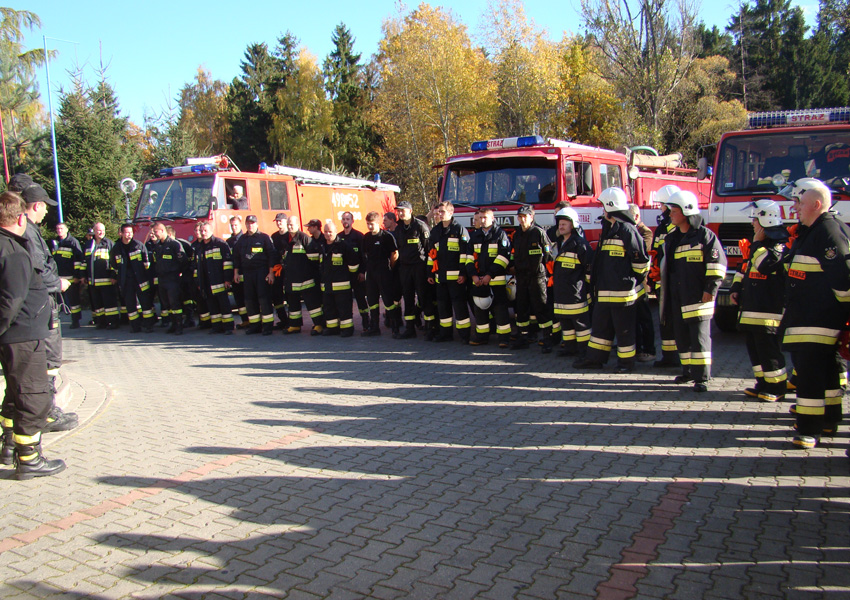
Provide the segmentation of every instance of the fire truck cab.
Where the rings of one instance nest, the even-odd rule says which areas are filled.
[[[839,108],[750,113],[746,130],[724,133],[717,145],[710,188],[711,200],[707,224],[721,240],[728,258],[729,266],[716,303],[715,322],[723,331],[735,330],[738,308],[730,302],[730,288],[736,271],[741,267],[741,253],[737,242],[742,239],[752,239],[753,232],[748,210],[752,202],[761,199],[774,199],[782,208],[782,215],[788,225],[798,222],[792,201],[778,194],[787,184],[803,177],[815,177],[827,184],[833,192],[833,210],[846,221],[850,221],[850,107]],[[708,161],[701,159],[700,178],[708,177],[705,167]]]
[[[632,202],[641,208],[643,221],[653,228],[661,208],[654,201],[655,192],[665,185],[673,183],[696,194],[704,211],[708,209],[708,183],[697,181],[695,169],[681,168],[681,154],[662,157],[642,155],[635,151],[620,152],[538,136],[526,136],[473,142],[470,153],[451,157],[442,165],[443,171],[439,183],[439,199],[454,203],[456,219],[463,225],[471,228],[473,215],[481,206],[494,210],[496,223],[509,231],[517,226],[516,215],[519,206],[530,205],[535,209],[537,223],[545,228],[555,224],[556,204],[567,199],[578,214],[587,238],[594,244],[601,233],[602,205],[597,199],[602,190],[614,186],[623,188]]]

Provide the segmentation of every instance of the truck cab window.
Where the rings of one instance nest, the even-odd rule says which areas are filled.
[[[225,182],[225,186],[228,208],[235,210],[248,210],[249,206],[246,194],[247,185],[245,180],[227,179]]]

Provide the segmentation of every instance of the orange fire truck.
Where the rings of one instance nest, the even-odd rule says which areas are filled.
[[[382,214],[395,208],[395,194],[401,190],[395,185],[279,166],[268,167],[262,162],[258,173],[240,171],[231,166],[225,156],[189,158],[184,166],[160,169],[160,178],[144,181],[133,220],[136,225],[135,238],[146,240],[150,227],[156,222],[162,221],[174,226],[178,237],[193,241],[195,222],[206,221],[213,224],[214,235],[225,239],[230,236],[229,219],[238,214],[244,219],[251,214],[258,216],[259,230],[270,234],[277,230],[274,220],[277,213],[299,216],[302,225],[312,219],[332,219],[339,225],[342,213],[349,211],[353,214],[356,228],[366,231],[365,216],[373,210]]]
[[[655,192],[668,183],[696,193],[705,214],[709,201],[709,183],[696,179],[696,169],[682,168],[681,155],[657,156],[641,154],[640,150],[652,150],[646,147],[627,149],[624,153],[538,136],[527,136],[473,142],[470,153],[451,157],[442,166],[443,172],[439,181],[440,199],[455,204],[455,217],[463,226],[472,227],[472,215],[481,206],[493,208],[497,224],[509,230],[515,227],[517,209],[523,205],[532,205],[535,210],[537,223],[544,227],[554,225],[555,205],[562,200],[568,200],[577,211],[587,237],[594,244],[601,231],[602,204],[596,199],[603,189],[614,186],[624,188],[631,201],[641,208],[643,221],[653,228],[661,209],[654,201]]]
[[[734,330],[738,308],[730,303],[729,292],[733,277],[741,262],[738,240],[753,238],[749,207],[754,200],[771,199],[781,205],[783,217],[788,224],[797,222],[792,201],[777,194],[786,184],[804,177],[815,177],[825,182],[833,191],[834,210],[846,221],[850,221],[850,107],[838,108],[752,113],[748,117],[748,126],[746,130],[724,133],[716,147],[713,171],[710,178],[710,205],[707,224],[720,238],[729,260],[729,268],[717,300],[715,322],[722,330]],[[703,181],[708,181],[708,157],[699,162],[698,176]]]

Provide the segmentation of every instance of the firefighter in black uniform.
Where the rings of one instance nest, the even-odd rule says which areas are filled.
[[[428,266],[431,272],[428,282],[435,286],[440,331],[435,341],[440,342],[453,340],[452,327],[453,318],[463,344],[469,343],[471,324],[466,297],[466,266],[470,259],[469,248],[469,235],[465,228],[453,218],[454,208],[450,202],[440,202],[435,209],[440,220],[431,231],[429,239],[430,248]]]
[[[832,205],[832,192],[825,184],[815,178],[805,178],[796,181],[785,193],[794,199],[794,206],[800,221],[798,235],[786,257],[786,307],[781,326],[783,333],[783,348],[790,352],[796,375],[797,400],[795,409],[797,434],[792,442],[798,448],[811,448],[818,445],[821,435],[833,435],[842,417],[843,391],[840,384],[840,375],[836,360],[837,343],[841,331],[845,329],[850,315],[850,229],[830,209]]]
[[[672,195],[668,200],[672,222],[678,229],[666,235],[663,261],[661,269],[662,303],[670,302],[676,342],[684,373],[674,379],[675,383],[693,383],[694,392],[706,392],[711,373],[711,350],[710,321],[714,313],[715,297],[726,272],[726,257],[721,244],[713,232],[703,226],[696,196],[690,191],[682,190]],[[665,314],[665,309],[662,305],[660,314]]]
[[[187,328],[194,327],[193,312],[195,308],[195,299],[196,295],[194,287],[194,254],[192,245],[188,240],[177,237],[175,229],[170,225],[165,227],[169,237],[178,241],[181,245],[186,258],[183,268],[180,274],[180,279],[182,302],[183,328]]]
[[[395,233],[399,249],[398,269],[404,304],[404,316],[405,330],[400,335],[401,339],[416,338],[415,322],[418,314],[417,300],[422,311],[427,330],[426,339],[433,339],[435,332],[435,317],[432,291],[427,282],[428,272],[427,262],[429,250],[428,245],[430,230],[427,224],[412,215],[412,205],[404,200],[395,207],[399,218]]]
[[[274,281],[274,266],[280,262],[270,237],[266,234],[258,231],[257,217],[249,214],[246,220],[246,233],[242,235],[233,252],[234,272],[234,281],[244,277],[244,286],[245,302],[249,325],[247,333],[254,334],[262,332],[263,335],[272,335],[274,316],[271,299],[271,287]]]
[[[323,332],[325,336],[338,334],[342,337],[349,337],[353,336],[352,276],[359,272],[359,256],[352,246],[341,239],[337,234],[335,223],[329,219],[324,226],[324,235],[327,242],[321,261],[321,282],[323,293],[323,301],[327,327]]]
[[[358,273],[352,276],[352,290],[353,296],[357,304],[362,323],[362,327],[364,331],[369,330],[370,326],[370,317],[369,304],[367,299],[365,281],[365,266],[362,256],[362,246],[364,234],[353,228],[354,218],[351,212],[346,211],[342,214],[341,219],[343,230],[338,233],[339,238],[349,244],[356,255],[360,266]]]
[[[153,257],[158,283],[159,297],[163,312],[167,311],[172,323],[165,333],[173,333],[177,335],[182,335],[183,329],[183,308],[181,278],[187,259],[180,242],[168,236],[166,225],[157,222],[152,228],[158,241],[154,248]]]
[[[592,257],[592,251],[582,232],[576,211],[569,206],[558,211],[555,215],[558,234],[552,243],[552,254],[554,258],[553,277],[553,285],[550,292],[554,299],[553,307],[554,319],[559,320],[561,324],[562,349],[558,351],[558,356],[585,355],[590,336],[588,278]]]
[[[508,348],[511,330],[509,312],[509,302],[506,289],[508,269],[511,251],[510,241],[506,233],[495,223],[493,209],[485,208],[480,211],[479,216],[481,226],[470,235],[469,247],[472,252],[472,260],[467,263],[466,267],[468,279],[472,282],[472,293],[476,326],[476,331],[469,344],[476,346],[488,344],[490,331],[490,313],[494,318],[500,348]]]
[[[374,211],[367,214],[366,218],[368,230],[363,239],[362,256],[365,263],[366,287],[370,313],[370,328],[362,333],[363,336],[380,336],[380,301],[383,300],[393,337],[397,338],[400,334],[401,322],[400,308],[396,300],[393,276],[393,268],[398,258],[397,239],[388,231],[381,229],[382,219],[380,214]]]
[[[245,327],[248,323],[247,312],[244,297],[244,283],[240,277],[239,281],[234,280],[231,290],[236,310],[240,318],[240,327]],[[236,245],[243,235],[242,228],[242,218],[238,215],[231,217],[229,223],[231,234],[226,241],[231,250],[231,256],[234,256],[234,250]]]
[[[650,249],[651,261],[651,266],[648,278],[660,295],[660,265],[664,255],[664,241],[667,234],[676,229],[670,219],[670,208],[665,203],[672,195],[681,189],[677,186],[669,184],[659,189],[655,195],[655,202],[661,205],[661,212],[657,219],[657,226],[653,232],[652,245]],[[653,363],[653,367],[677,367],[681,364],[677,351],[670,310],[670,303],[663,303],[666,312],[663,318],[659,318],[659,325],[662,355],[661,359]]]
[[[552,320],[547,308],[547,263],[551,260],[550,249],[550,242],[544,230],[534,222],[534,209],[530,206],[522,206],[517,213],[520,226],[515,232],[512,240],[513,268],[516,278],[516,322],[519,335],[511,348],[516,349],[529,348],[530,314],[534,314],[542,337],[541,344],[543,353],[550,353],[553,345],[551,337]]]
[[[755,387],[745,389],[745,395],[769,402],[773,402],[784,399],[787,379],[785,358],[782,352],[778,331],[784,311],[784,288],[785,284],[783,259],[787,249],[788,233],[782,222],[779,206],[773,200],[755,200],[753,204],[751,214],[754,232],[752,244],[746,238],[739,241],[744,262],[735,276],[731,291],[731,300],[740,307],[738,318],[738,329],[746,334],[746,345],[756,381]]]
[[[191,243],[192,259],[190,266],[191,273],[189,277],[192,282],[192,291],[195,307],[198,317],[198,323],[199,329],[212,329],[210,308],[206,303],[206,298],[202,293],[198,281],[198,255],[202,242],[201,233],[202,221],[197,221],[194,227],[194,238]]]
[[[148,266],[148,278],[152,283],[151,288],[152,296],[155,302],[159,298],[158,287],[158,279],[156,275],[156,268],[153,262],[154,252],[154,248],[158,242],[152,228],[148,231],[148,236],[144,243],[150,262]],[[154,319],[161,318],[160,326],[165,328],[167,319],[167,312],[162,311],[162,306],[160,306],[160,312],[159,317],[154,313]]]
[[[113,246],[113,241],[105,237],[105,226],[101,223],[96,223],[93,228],[94,236],[89,246],[85,251],[87,267],[86,278],[91,294],[93,318],[98,329],[117,329],[119,325],[119,304],[117,288],[113,283],[115,275],[110,262],[110,253]]]
[[[273,308],[277,314],[279,323],[275,327],[286,330],[288,326],[288,318],[286,305],[285,288],[285,266],[283,263],[283,258],[288,248],[286,241],[288,234],[287,227],[288,219],[286,213],[277,213],[275,217],[275,223],[277,230],[270,235],[271,239],[278,256],[281,257],[281,264],[275,265],[275,279],[272,285],[272,300]]]
[[[112,248],[110,254],[110,260],[113,270],[116,274],[116,280],[121,300],[127,311],[131,331],[138,334],[143,328],[146,333],[152,333],[154,325],[153,298],[148,268],[150,261],[146,247],[140,242],[133,239],[134,230],[132,224],[127,223],[122,225],[120,229],[120,239]],[[141,306],[141,324],[138,310]]]
[[[197,280],[204,303],[210,313],[211,329],[210,333],[232,335],[234,326],[234,320],[228,296],[228,292],[231,287],[233,279],[233,264],[230,247],[225,241],[213,235],[212,225],[208,222],[202,222],[200,230],[200,240],[196,255]]]
[[[292,334],[300,332],[303,322],[302,300],[310,316],[313,324],[311,335],[316,336],[323,332],[325,321],[322,305],[320,261],[326,243],[323,236],[320,241],[300,230],[300,219],[294,215],[287,220],[287,233],[283,240],[283,269],[286,280],[285,292],[289,311],[289,326],[285,333]],[[317,221],[312,220],[310,229],[314,232]]]
[[[586,358],[575,363],[575,368],[601,368],[607,361],[615,339],[617,343],[618,371],[625,372],[633,370],[636,351],[636,311],[635,302],[644,291],[643,282],[649,269],[649,260],[644,243],[631,218],[628,208],[628,200],[624,191],[618,187],[605,188],[598,198],[603,206],[603,227],[591,269],[591,295],[593,306],[591,321],[591,333]]]
[[[66,291],[62,293],[62,300],[70,312],[71,316],[71,329],[79,328],[81,319],[80,282],[85,275],[84,256],[80,243],[74,236],[70,235],[67,225],[63,223],[58,223],[55,229],[57,237],[52,243],[52,253],[58,269],[58,273],[61,278],[67,280],[70,284]]]

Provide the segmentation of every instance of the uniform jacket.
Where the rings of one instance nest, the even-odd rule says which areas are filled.
[[[112,285],[112,280],[116,275],[112,267],[110,258],[111,250],[114,244],[112,240],[104,237],[99,243],[92,239],[85,251],[86,263],[86,275],[90,286],[99,287]]]
[[[587,282],[593,255],[589,244],[585,238],[574,230],[567,238],[559,237],[553,244],[552,253],[554,257],[553,275],[554,315],[568,317],[572,315],[582,314],[588,311],[588,287]]]
[[[704,304],[702,297],[704,293],[716,294],[726,273],[727,259],[721,244],[715,234],[704,226],[700,217],[695,216],[691,218],[691,228],[683,234],[678,228],[667,234],[665,239],[664,256],[661,268],[662,302],[671,302],[671,307],[674,311],[679,310],[683,319],[710,320],[714,312],[714,299]],[[678,306],[672,300],[672,293],[675,288],[679,299]]]
[[[740,308],[738,325],[740,330],[776,334],[784,312],[784,297],[785,277],[783,261],[787,248],[784,240],[766,239],[754,242],[749,247],[748,256],[735,276],[731,291],[738,294],[738,304]]]
[[[343,241],[350,245],[358,260],[358,272],[362,273],[365,272],[365,264],[363,260],[363,244],[364,234],[356,229],[352,229],[347,235],[343,230],[336,236]]]
[[[41,234],[38,226],[27,218],[27,226],[24,236],[30,242],[28,246],[33,258],[33,266],[41,277],[49,293],[59,293],[61,290],[61,283],[57,265],[47,244]]]
[[[489,230],[477,229],[470,236],[469,247],[473,258],[467,264],[467,276],[471,280],[473,276],[483,277],[487,275],[491,277],[489,286],[505,286],[507,278],[506,274],[510,259],[511,251],[511,243],[506,233],[498,226],[494,224]]]
[[[356,274],[360,266],[358,255],[350,244],[341,239],[338,235],[333,242],[325,248],[321,261],[321,276],[322,290],[326,292],[346,290],[350,290],[352,275]]]
[[[57,266],[59,276],[63,278],[80,278],[85,277],[85,270],[84,255],[80,243],[75,237],[69,235],[63,239],[56,239],[52,241],[53,250],[52,254]]]
[[[114,244],[110,252],[110,260],[112,268],[116,273],[119,287],[123,290],[128,285],[136,285],[143,291],[150,287],[150,278],[147,266],[150,262],[146,246],[133,238],[128,245],[120,241]]]
[[[405,225],[403,221],[399,221],[394,232],[398,243],[399,251],[399,264],[405,266],[411,266],[425,264],[428,259],[430,230],[427,224],[414,217],[411,221],[409,225]]]
[[[850,270],[847,262],[850,257],[850,229],[832,213],[826,213],[818,218],[810,227],[799,227],[798,235],[785,259],[785,266],[787,271],[785,304],[786,309],[781,326],[784,331],[783,346],[791,350],[804,349],[807,345],[817,347],[834,346],[850,315]]]
[[[446,227],[441,221],[431,230],[429,240],[430,247],[434,250],[435,259],[429,253],[428,267],[432,268],[436,259],[438,269],[435,273],[437,282],[444,283],[451,281],[456,281],[461,274],[466,275],[466,265],[472,259],[468,251],[469,233],[453,217]]]
[[[282,236],[281,248],[283,252],[282,260],[287,284],[296,292],[311,288],[319,283],[320,265],[323,246],[316,240],[303,231],[298,231],[293,234],[288,233]]]
[[[33,260],[29,251],[29,240],[0,228],[0,343],[6,344],[44,339],[48,336],[51,311],[47,289],[41,277],[33,266]]]
[[[523,231],[521,227],[516,229],[512,239],[513,253],[513,262],[517,275],[546,277],[546,264],[551,260],[550,249],[550,241],[544,230],[537,223],[533,223],[528,229]]]
[[[218,294],[226,291],[225,282],[233,281],[233,264],[230,246],[223,239],[213,236],[208,242],[199,242],[196,255],[197,283],[204,294]]]
[[[253,234],[244,233],[236,244],[233,250],[233,256],[234,268],[239,270],[241,274],[260,271],[267,272],[271,267],[280,262],[278,254],[271,240],[270,236],[258,231]]]
[[[603,219],[603,227],[591,268],[591,287],[594,301],[625,306],[633,304],[644,292],[642,284],[649,269],[649,258],[645,250],[644,241],[633,224],[616,218],[613,224]]]
[[[169,237],[153,246],[153,259],[156,275],[160,283],[167,279],[173,280],[179,278],[189,260],[184,251],[183,245],[176,239]]]

